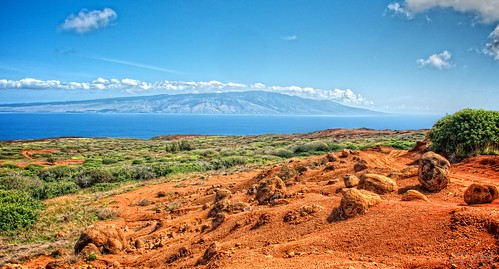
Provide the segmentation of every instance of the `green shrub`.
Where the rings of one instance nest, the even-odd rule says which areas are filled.
[[[102,160],[102,164],[106,165],[111,164],[117,163],[119,161],[112,159],[106,158]]]
[[[43,191],[44,185],[43,187],[43,182],[36,177],[26,175],[21,172],[12,172],[0,178],[0,189],[9,190],[16,190],[23,191],[29,194],[35,198],[42,198],[40,196]]]
[[[37,221],[38,217],[38,211],[42,206],[38,201],[34,199],[26,192],[15,190],[0,190],[0,230],[12,230],[30,225]]]
[[[464,109],[452,115],[448,115],[436,122],[429,134],[429,137],[432,143],[431,150],[438,152],[445,152],[451,161],[456,161],[471,156],[485,154],[497,154],[499,151],[499,112],[482,110]]]
[[[47,199],[56,197],[61,196],[67,194],[75,193],[79,190],[79,186],[73,181],[67,180],[66,181],[52,182],[46,182],[42,185],[44,185],[43,192],[41,192],[39,198],[42,199]]]
[[[85,188],[90,187],[98,183],[104,183],[111,182],[113,179],[113,175],[107,170],[100,169],[96,168],[89,170],[85,170],[81,172],[76,176],[74,180],[76,184],[82,188]]]

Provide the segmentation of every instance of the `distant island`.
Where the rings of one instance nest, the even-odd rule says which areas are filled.
[[[127,97],[77,101],[15,104],[0,104],[0,112],[26,112],[37,113],[41,112],[60,113],[154,113],[177,114],[267,114],[274,115],[278,114],[299,115],[379,115],[384,113],[344,105],[331,101],[309,99],[277,93],[262,91],[248,91],[244,92],[206,93],[194,94],[160,95]]]

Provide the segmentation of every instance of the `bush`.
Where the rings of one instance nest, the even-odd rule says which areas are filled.
[[[429,137],[432,143],[431,150],[438,152],[443,152],[448,156],[451,161],[456,161],[471,156],[485,154],[497,154],[499,151],[499,112],[482,110],[464,109],[452,115],[448,115],[436,122],[429,134]]]
[[[78,185],[75,182],[67,180],[66,181],[52,182],[48,182],[44,183],[44,187],[43,190],[38,197],[38,198],[43,199],[47,199],[56,197],[61,196],[67,194],[76,193],[79,189]]]
[[[43,191],[44,186],[42,181],[35,177],[25,175],[20,172],[12,172],[0,178],[0,189],[9,190],[14,190],[23,191],[27,193],[36,198],[42,198],[40,196]]]
[[[113,175],[107,170],[99,169],[95,168],[90,170],[85,170],[83,171],[75,177],[75,183],[82,188],[85,188],[90,187],[98,183],[107,183],[112,181],[113,179]]]
[[[0,190],[0,230],[12,230],[30,225],[37,221],[38,217],[38,210],[42,207],[41,203],[34,199],[26,192],[15,190]]]

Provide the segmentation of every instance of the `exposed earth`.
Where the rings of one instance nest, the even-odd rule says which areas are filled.
[[[449,186],[439,192],[429,192],[422,188],[418,181],[417,161],[422,154],[386,147],[377,147],[365,151],[324,155],[303,160],[293,160],[286,164],[242,173],[194,178],[185,181],[146,186],[130,192],[103,199],[120,213],[117,219],[95,223],[96,227],[108,224],[115,225],[125,236],[124,246],[117,251],[108,249],[94,261],[87,261],[88,257],[82,254],[77,262],[69,265],[67,257],[56,259],[49,255],[37,257],[23,264],[29,268],[102,268],[489,268],[499,268],[499,200],[486,204],[468,206],[463,199],[463,194],[468,186],[475,183],[499,185],[499,156],[475,157],[451,165]],[[367,173],[389,176],[399,185],[396,191],[380,195],[381,203],[369,208],[365,214],[344,220],[335,220],[333,213],[342,200],[345,175],[355,175],[360,178]],[[406,201],[401,198],[409,190],[416,190],[425,195],[430,202],[418,199]],[[355,172],[354,168],[361,159],[367,168]],[[284,188],[273,181],[276,175],[286,184]],[[256,186],[265,179],[267,185]],[[271,190],[269,197],[262,192]]]

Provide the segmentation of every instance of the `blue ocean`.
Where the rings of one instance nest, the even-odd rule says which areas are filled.
[[[199,115],[155,114],[139,113],[135,114],[61,113],[0,113],[0,140],[31,139],[74,136],[79,137],[119,137],[148,139],[156,136],[178,134],[223,135],[246,135],[302,133],[335,128],[361,128],[402,130],[431,128],[436,121],[444,115],[394,115],[372,116],[311,116],[253,115]]]

